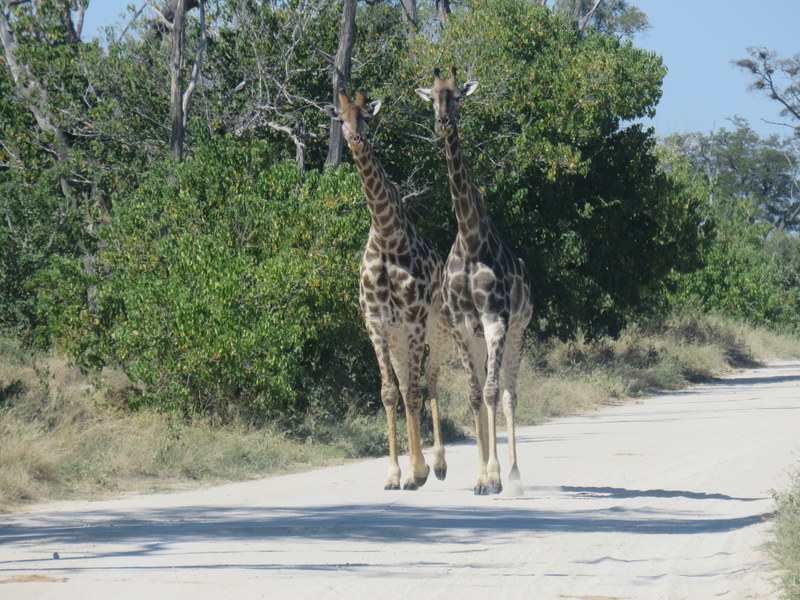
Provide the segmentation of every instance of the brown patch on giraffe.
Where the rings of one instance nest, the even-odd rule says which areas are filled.
[[[452,177],[453,185],[458,189],[463,189],[463,185],[464,181],[462,174],[459,172],[455,172]]]
[[[481,238],[479,232],[475,231],[476,232],[470,232],[464,240],[465,247],[470,248],[480,248],[482,243]]]

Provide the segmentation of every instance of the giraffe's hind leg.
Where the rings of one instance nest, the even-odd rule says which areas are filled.
[[[435,476],[440,480],[445,480],[447,469],[438,402],[438,380],[442,363],[450,346],[452,338],[444,318],[435,306],[429,317],[428,338],[430,351],[425,371],[426,381],[428,389],[434,439],[433,456],[433,465]]]
[[[510,465],[509,479],[514,495],[522,495],[522,487],[517,460],[515,428],[515,411],[517,402],[516,383],[522,356],[524,326],[512,328],[509,332],[506,345],[506,349],[503,367],[504,371],[504,380],[503,407],[506,423]]]
[[[410,326],[393,331],[391,338],[391,355],[392,361],[406,409],[406,420],[408,435],[408,445],[410,460],[410,471],[402,485],[404,490],[415,490],[425,485],[431,469],[425,462],[422,452],[420,425],[420,416],[423,400],[420,384],[422,359],[424,352],[424,332],[421,324]]]

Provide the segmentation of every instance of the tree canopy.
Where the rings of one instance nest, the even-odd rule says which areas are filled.
[[[61,344],[86,368],[117,362],[144,387],[143,401],[182,410],[222,414],[241,409],[266,417],[327,401],[334,412],[366,398],[375,381],[373,358],[358,312],[356,267],[369,223],[356,176],[347,156],[336,169],[330,165],[330,121],[321,108],[331,103],[335,74],[345,74],[341,60],[344,4],[332,0],[151,2],[131,8],[120,29],[109,30],[104,40],[82,41],[79,23],[87,2],[43,0],[36,2],[0,2],[2,49],[0,60],[0,326],[41,345]],[[419,229],[445,255],[455,232],[441,141],[433,134],[432,114],[412,90],[429,85],[434,67],[456,66],[460,77],[481,82],[460,112],[464,150],[473,176],[504,239],[523,256],[532,275],[536,316],[531,335],[616,335],[629,320],[666,309],[682,279],[705,264],[715,233],[704,187],[689,177],[691,156],[678,168],[666,168],[653,131],[634,122],[655,112],[666,70],[659,56],[635,47],[630,34],[646,26],[646,17],[628,2],[530,2],[526,0],[477,0],[469,5],[402,1],[356,3],[349,73],[341,82],[385,106],[369,131],[377,154],[400,189]],[[764,220],[783,214],[786,230],[796,227],[796,215],[784,187],[765,190],[766,172],[747,181],[762,191]],[[176,99],[181,99],[183,138],[180,153],[175,153]],[[747,134],[739,132],[724,144],[747,146]],[[182,35],[182,60],[174,61],[178,34]],[[730,194],[746,192],[732,179]]]

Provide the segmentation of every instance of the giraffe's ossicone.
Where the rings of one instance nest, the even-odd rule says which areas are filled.
[[[443,260],[417,231],[405,209],[398,191],[375,156],[367,137],[367,124],[380,108],[379,100],[367,105],[362,94],[358,92],[353,102],[342,92],[338,97],[339,107],[325,107],[330,116],[341,122],[343,134],[359,172],[371,219],[369,234],[360,266],[359,299],[367,330],[376,354],[381,374],[381,399],[387,415],[390,463],[385,489],[401,488],[396,426],[397,405],[400,393],[405,405],[411,470],[402,484],[403,489],[417,489],[427,481],[430,468],[425,462],[421,447],[420,416],[423,400],[420,379],[426,339],[430,349],[425,371],[434,433],[433,466],[437,478],[444,479],[446,470],[438,407],[438,376],[450,339],[441,311],[440,296]]]

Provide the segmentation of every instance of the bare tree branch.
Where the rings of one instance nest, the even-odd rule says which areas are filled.
[[[800,55],[796,55],[793,59],[777,60],[776,53],[763,48],[747,48],[752,58],[733,61],[737,66],[747,69],[757,78],[751,85],[749,89],[764,92],[769,98],[777,101],[783,108],[780,114],[792,116],[800,122],[800,83],[796,79],[800,71]],[[781,89],[775,78],[776,73],[782,73],[788,77],[791,82],[787,87]]]
[[[171,31],[173,30],[173,24],[172,20],[168,20],[166,16],[159,10],[151,4],[150,0],[145,0],[145,3],[149,9],[153,12],[167,29]],[[173,17],[174,19],[174,12]]]
[[[183,127],[186,128],[189,103],[195,90],[202,67],[203,55],[206,44],[206,31],[205,4],[204,0],[199,0],[200,24],[200,39],[196,50],[195,57],[189,84],[183,96],[182,104],[183,114]]]
[[[299,31],[300,34],[313,50],[327,62],[328,62],[331,67],[335,67],[335,57],[321,49],[313,40],[309,38],[307,34],[303,29]]]
[[[122,39],[128,30],[131,26],[139,17],[143,11],[149,4],[146,0],[130,19],[117,37],[114,43],[120,43]]]
[[[402,203],[407,203],[414,199],[427,197],[431,193],[431,189],[426,186],[419,189],[415,189],[404,195],[401,199]]]
[[[768,124],[773,125],[790,128],[791,129],[796,129],[796,126],[793,125],[789,123],[780,122],[762,118],[761,121]]]
[[[602,4],[603,0],[596,0],[592,7],[581,20],[579,26],[579,32],[583,33],[591,20],[594,16],[601,4]],[[577,3],[578,5],[581,3]]]

